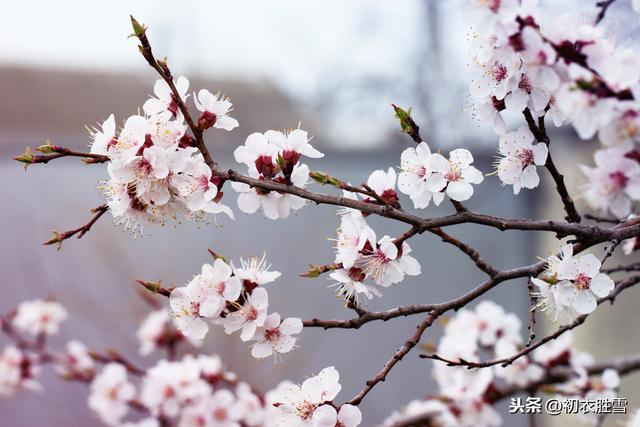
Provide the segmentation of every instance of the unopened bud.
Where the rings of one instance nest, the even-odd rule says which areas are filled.
[[[133,31],[132,37],[133,36],[137,37],[145,33],[146,28],[141,24],[131,15],[130,16],[131,21],[132,25]]]
[[[27,147],[22,155],[14,157],[14,160],[21,162],[25,164],[25,170],[34,160],[34,156],[31,151],[30,147]]]
[[[396,105],[392,104],[393,110],[394,108],[396,118],[399,120],[402,131],[412,136],[413,139],[417,134],[419,129],[418,127],[411,117],[411,107],[406,111]]]
[[[44,154],[50,154],[56,152],[56,146],[52,145],[48,140],[47,143],[36,148],[36,150]]]
[[[43,243],[43,245],[51,245],[56,244],[56,251],[60,251],[62,246],[62,242],[66,239],[65,233],[62,233],[56,230],[53,230],[52,234],[53,234],[51,238]]]
[[[203,111],[198,120],[198,126],[201,130],[205,130],[210,128],[216,124],[217,118],[216,114],[213,113],[209,111]]]
[[[148,290],[154,293],[156,293],[160,290],[161,286],[161,282],[159,281],[155,282],[149,281],[140,280],[136,280],[137,283],[144,287]]]
[[[314,278],[315,278],[319,277],[322,272],[319,266],[309,265],[309,270],[301,275],[301,277]]]

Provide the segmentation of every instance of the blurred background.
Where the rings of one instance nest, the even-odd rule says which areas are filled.
[[[413,108],[413,115],[432,148],[466,147],[474,153],[478,167],[486,173],[492,171],[498,137],[474,119],[468,97],[467,46],[470,35],[462,1],[376,0],[301,2],[290,0],[229,2],[185,0],[181,2],[139,1],[82,2],[67,1],[4,2],[0,25],[0,173],[2,202],[0,235],[5,246],[0,261],[0,312],[7,312],[24,299],[53,296],[66,306],[71,314],[55,344],[76,337],[96,349],[118,348],[140,364],[155,362],[138,358],[135,330],[150,308],[138,294],[134,279],[158,280],[179,285],[188,281],[210,258],[205,248],[212,248],[231,259],[264,254],[283,277],[269,287],[271,307],[285,316],[347,318],[353,315],[334,297],[327,280],[299,278],[308,265],[333,262],[332,242],[338,222],[333,207],[308,207],[278,222],[236,211],[236,221],[219,218],[219,224],[200,225],[189,223],[153,229],[137,241],[103,219],[81,241],[67,240],[61,252],[41,245],[53,229],[66,230],[87,222],[90,208],[102,203],[96,184],[107,176],[105,168],[68,159],[29,168],[28,174],[11,157],[46,141],[83,151],[90,144],[85,126],[93,126],[114,112],[119,123],[143,104],[156,78],[130,38],[129,13],[151,28],[148,33],[157,56],[167,56],[174,75],[188,76],[192,90],[222,91],[231,98],[240,127],[231,132],[210,132],[208,144],[220,164],[233,167],[232,151],[252,132],[301,126],[314,135],[313,144],[327,155],[324,159],[308,162],[312,170],[322,170],[356,183],[363,182],[374,169],[398,166],[401,151],[413,143],[399,131],[390,103]],[[205,351],[220,354],[229,367],[265,391],[286,377],[298,382],[332,364],[342,373],[340,401],[353,397],[411,334],[418,319],[404,318],[385,323],[371,323],[358,330],[304,330],[298,351],[286,356],[283,364],[253,361],[245,344],[214,329],[206,339]],[[424,273],[388,290],[368,308],[377,310],[418,302],[441,302],[474,287],[484,278],[465,257],[428,234],[410,241]],[[0,415],[14,427],[102,425],[85,409],[86,387],[60,382],[51,374],[44,375],[45,394],[23,393],[18,399],[0,400]],[[628,327],[638,296],[632,289],[612,307],[602,306],[578,332],[578,346],[601,358],[638,352],[640,332]],[[496,231],[480,227],[454,226],[450,233],[469,242],[498,268],[513,268],[546,256],[557,246],[552,235]],[[364,426],[374,425],[408,401],[434,392],[430,363],[418,359],[416,349],[363,401]],[[545,179],[537,191],[525,191],[516,198],[493,177],[488,177],[468,204],[473,210],[513,217],[564,217],[552,185]],[[554,155],[574,193],[580,188],[577,163],[589,163],[594,144],[579,141],[568,127],[554,133]],[[525,280],[506,283],[486,295],[522,317],[524,335],[529,301]],[[606,26],[624,43],[636,45],[638,22],[626,1],[619,1],[610,8]],[[592,14],[595,1],[546,2],[552,13]],[[640,381],[630,377],[621,393],[634,408],[640,405]],[[379,236],[405,232],[402,225],[370,218]],[[445,205],[419,212],[427,217],[451,213]],[[426,332],[422,344],[437,343],[439,326]],[[505,414],[505,426],[520,426],[525,420]],[[554,328],[541,318],[538,328]],[[611,417],[607,426],[620,422]]]

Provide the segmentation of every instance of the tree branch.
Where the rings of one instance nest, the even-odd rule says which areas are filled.
[[[108,210],[108,205],[104,204],[96,207],[90,210],[90,212],[95,214],[87,223],[77,228],[63,232],[53,230],[53,237],[47,241],[42,244],[44,245],[51,245],[56,244],[58,252],[61,249],[63,241],[76,235],[78,239],[82,238],[92,227]]]

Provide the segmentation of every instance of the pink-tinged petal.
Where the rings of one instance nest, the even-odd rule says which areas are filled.
[[[240,210],[246,213],[250,214],[255,213],[260,206],[260,201],[259,197],[254,193],[243,193],[238,196],[237,204]]]
[[[264,135],[269,142],[269,143],[273,144],[279,148],[282,149],[286,148],[286,140],[285,135],[281,132],[272,130],[268,130],[268,131],[264,133]]]
[[[200,307],[199,314],[204,317],[213,318],[218,316],[222,310],[224,306],[222,299],[216,295],[211,295],[205,299],[200,303]]]
[[[574,309],[580,314],[588,314],[592,312],[596,309],[597,303],[596,299],[592,292],[587,290],[583,290],[578,292],[572,304]]]
[[[154,85],[154,92],[155,94],[159,99],[167,101],[170,100],[171,90],[165,81],[161,79],[157,79]]]
[[[266,329],[274,329],[278,327],[279,326],[281,322],[281,318],[279,314],[280,313],[270,313],[266,318],[263,327]]]
[[[481,183],[484,179],[483,173],[473,166],[470,166],[462,170],[462,178],[466,181],[472,184],[477,184]]]
[[[412,172],[401,172],[398,177],[398,187],[401,192],[405,194],[410,195],[414,193],[422,181],[418,176],[418,175]]]
[[[510,111],[517,112],[522,112],[525,108],[529,99],[527,93],[520,89],[516,89],[516,90],[509,94],[504,98],[505,103],[505,107]]]
[[[429,165],[430,169],[434,172],[438,172],[443,174],[448,171],[448,162],[445,157],[438,153],[433,153],[429,159]]]
[[[282,335],[278,340],[275,346],[275,351],[279,353],[287,353],[291,351],[295,346],[297,339],[289,335]]]
[[[372,172],[367,181],[367,185],[372,189],[378,194],[382,194],[387,187],[386,186],[387,177],[386,173],[382,170],[377,170]]]
[[[322,405],[315,410],[312,417],[312,421],[316,427],[335,427],[338,420],[336,410],[333,406],[329,405]]]
[[[273,354],[273,350],[270,342],[266,341],[262,341],[252,345],[251,351],[251,355],[255,358],[260,359],[268,357]]]
[[[283,334],[290,335],[297,334],[301,332],[303,328],[303,324],[300,318],[288,318],[281,322],[283,323],[280,326],[280,330]]]
[[[457,163],[464,169],[472,163],[473,163],[473,157],[470,151],[465,149],[460,148],[452,151],[449,154],[450,161]]]
[[[324,391],[322,398],[326,401],[330,401],[334,399],[341,389],[341,385],[339,383],[339,374],[335,367],[331,366],[324,369],[318,374],[318,377],[321,381],[323,385]]]
[[[414,257],[407,255],[403,255],[398,261],[402,270],[403,270],[405,274],[412,276],[416,276],[421,274],[421,267],[418,261]]]
[[[226,115],[219,117],[214,125],[214,127],[230,131],[239,126],[239,122],[235,119]]]
[[[533,146],[534,161],[534,164],[541,166],[544,165],[547,159],[548,155],[548,148],[546,144],[542,143],[539,143]]]
[[[307,132],[301,129],[296,129],[287,134],[286,141],[289,148],[300,153],[301,151],[307,144],[309,140]]]
[[[498,165],[497,171],[499,179],[505,184],[512,185],[518,181],[522,172],[522,167],[520,163],[511,157],[506,157],[501,159]]]
[[[433,200],[436,206],[438,206],[441,204],[445,197],[445,193],[443,192],[433,193]]]
[[[561,305],[566,306],[570,306],[573,302],[576,296],[576,291],[574,285],[567,281],[563,281],[558,283],[551,288],[556,298],[557,302]]]
[[[148,115],[155,115],[161,113],[165,111],[167,107],[165,103],[156,98],[149,98],[143,105],[143,111]]]
[[[401,154],[401,167],[404,169],[417,167],[420,163],[417,153],[416,148],[411,147],[404,150]]]
[[[263,212],[267,218],[274,220],[280,218],[280,208],[281,198],[271,192],[268,196],[260,197],[262,205]]]
[[[536,188],[539,185],[540,179],[535,166],[533,165],[529,165],[522,171],[521,180],[522,187],[530,189]]]
[[[432,192],[439,192],[446,187],[447,182],[443,175],[439,173],[434,173],[425,180],[425,183],[428,190]]]
[[[590,290],[597,296],[602,298],[608,296],[615,286],[614,281],[604,273],[600,273],[593,277],[590,283]]]
[[[201,111],[210,111],[210,110],[215,102],[216,98],[212,93],[205,89],[201,89],[198,93],[197,99],[198,99],[200,104],[197,108]]]
[[[203,339],[206,335],[208,331],[208,325],[203,319],[199,318],[192,318],[181,328],[181,332],[186,336],[195,340],[199,340]]]
[[[545,109],[549,102],[550,96],[548,92],[537,89],[533,89],[530,95],[530,100],[534,111],[541,111]]]
[[[342,405],[338,414],[338,421],[345,427],[357,427],[362,421],[362,416],[361,412],[358,407],[348,404]]]
[[[242,287],[242,282],[238,277],[234,276],[230,278],[225,282],[225,288],[223,292],[223,298],[227,301],[236,301],[239,297]]]
[[[579,272],[583,273],[592,278],[596,276],[600,272],[601,263],[595,255],[591,254],[587,254],[582,256],[576,260],[577,267]]]
[[[240,337],[241,341],[246,342],[250,340],[255,336],[257,328],[257,325],[253,322],[249,322],[244,325],[241,332]]]
[[[398,253],[398,249],[394,242],[389,238],[383,238],[380,242],[380,251],[384,254],[387,259],[393,260],[397,258]]]
[[[446,194],[452,199],[458,201],[465,201],[469,199],[473,194],[473,189],[472,185],[466,182],[460,181],[455,181],[449,183],[446,190]]]
[[[575,279],[578,273],[577,263],[571,258],[564,258],[559,261],[555,267],[554,271],[557,273],[558,279],[563,280],[570,280]]]
[[[417,158],[424,162],[424,161],[428,161],[430,156],[431,156],[431,151],[427,143],[425,142],[421,142],[415,147],[415,152],[417,156]]]
[[[250,296],[250,301],[253,306],[258,307],[266,307],[268,303],[268,295],[266,289],[259,287],[254,289]]]
[[[605,387],[611,390],[619,387],[620,383],[620,377],[618,373],[615,369],[606,369],[603,373],[601,377],[602,382]]]
[[[176,81],[175,85],[178,92],[184,99],[184,95],[187,93],[189,86],[189,82],[187,78],[183,76],[179,76],[177,80]]]
[[[387,287],[400,282],[404,279],[405,274],[401,268],[399,262],[389,262],[386,266],[382,280],[377,284],[384,287]]]
[[[291,180],[294,185],[300,187],[304,187],[308,181],[309,173],[309,168],[306,164],[302,164],[295,167],[291,175]]]
[[[619,218],[624,218],[628,216],[631,211],[632,202],[626,195],[621,193],[612,200],[609,204],[609,208],[614,215]]]

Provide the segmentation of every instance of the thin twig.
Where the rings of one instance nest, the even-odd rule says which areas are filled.
[[[45,245],[51,245],[56,244],[58,252],[62,246],[62,242],[76,235],[78,239],[82,238],[92,227],[108,210],[108,205],[104,204],[90,210],[94,215],[87,223],[75,229],[62,232],[54,230],[53,233],[53,237],[42,244]]]

